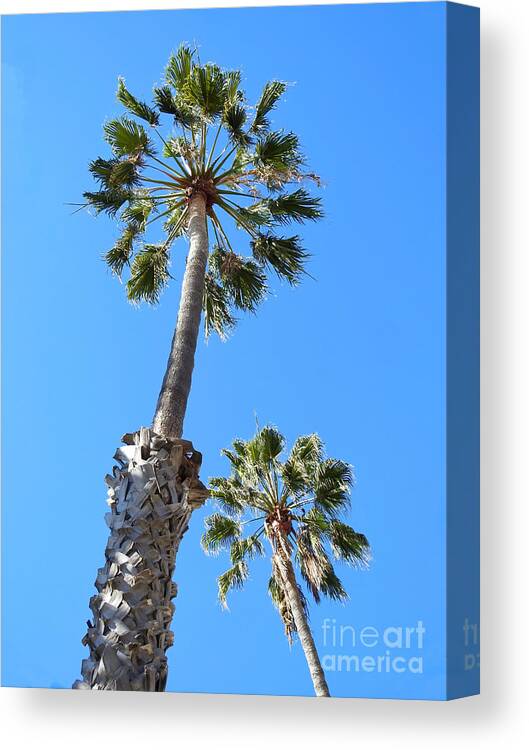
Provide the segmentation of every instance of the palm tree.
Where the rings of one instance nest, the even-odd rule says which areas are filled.
[[[111,149],[110,156],[93,160],[89,168],[99,187],[84,194],[85,206],[116,219],[122,233],[103,258],[120,281],[127,270],[126,292],[130,302],[156,304],[170,277],[170,250],[179,238],[187,237],[188,249],[177,321],[167,365],[151,428],[124,435],[115,457],[119,464],[107,478],[111,511],[106,515],[110,530],[105,564],[96,577],[97,594],[90,601],[93,618],[83,641],[91,653],[82,663],[82,679],[75,688],[164,691],[167,674],[166,650],[172,643],[171,623],[176,588],[172,581],[176,553],[193,511],[209,494],[197,477],[202,457],[182,435],[202,312],[207,337],[213,330],[224,339],[236,323],[236,311],[255,311],[266,295],[269,270],[293,286],[301,280],[308,256],[298,235],[286,230],[289,225],[321,218],[320,198],[311,196],[304,184],[319,179],[307,171],[296,134],[272,129],[269,116],[286,90],[285,82],[269,81],[253,109],[247,105],[239,71],[224,71],[213,63],[201,64],[197,52],[183,44],[169,59],[163,84],[155,87],[153,105],[135,98],[120,78],[116,97],[129,113],[104,124],[104,136]],[[240,230],[249,239],[251,257],[237,254],[233,229]],[[156,223],[164,238],[156,244],[146,237]],[[162,134],[162,115],[167,115],[169,128]]]
[[[296,577],[294,563],[298,566],[302,579],[317,604],[323,596],[343,602],[348,596],[331,563],[330,556],[356,566],[366,566],[369,560],[369,546],[367,538],[339,519],[349,506],[353,477],[351,467],[343,461],[325,457],[322,441],[316,434],[299,437],[285,460],[280,460],[285,448],[285,440],[275,427],[266,426],[249,441],[234,440],[232,450],[223,450],[231,465],[231,476],[210,479],[210,493],[217,501],[220,510],[206,519],[206,530],[202,538],[202,547],[210,555],[229,548],[231,567],[218,578],[219,599],[225,607],[229,589],[241,589],[249,574],[248,560],[266,554],[262,539],[267,539],[271,548],[272,571],[267,589],[283,621],[286,635],[290,643],[296,631],[305,654],[316,695],[328,697],[329,691],[308,621],[307,600]]]

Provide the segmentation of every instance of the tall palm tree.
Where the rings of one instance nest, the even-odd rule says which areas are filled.
[[[151,428],[126,434],[115,457],[119,464],[107,478],[111,511],[107,516],[110,529],[105,566],[99,570],[96,585],[98,593],[90,602],[93,617],[83,642],[90,647],[90,656],[82,664],[83,679],[74,683],[77,688],[164,691],[167,674],[166,648],[172,643],[171,622],[176,589],[172,581],[176,552],[194,509],[203,503],[208,493],[197,477],[202,457],[182,435],[202,312],[207,336],[212,330],[224,338],[234,326],[236,311],[254,311],[266,295],[268,270],[293,285],[302,278],[308,256],[298,235],[286,230],[289,225],[321,218],[320,199],[311,195],[304,184],[319,179],[307,171],[296,134],[272,129],[269,117],[287,87],[281,81],[268,82],[253,109],[246,102],[239,71],[225,71],[213,63],[201,64],[197,52],[184,44],[169,59],[163,84],[155,87],[153,105],[135,98],[120,78],[116,95],[129,114],[105,123],[104,134],[112,154],[92,161],[89,168],[99,188],[85,193],[85,206],[116,219],[122,232],[104,258],[117,278],[128,272],[126,290],[129,301],[156,304],[170,277],[170,250],[179,237],[187,237],[188,249],[177,321],[167,365]],[[236,253],[236,228],[249,239],[251,257]],[[156,244],[146,237],[157,226],[164,238]],[[169,127],[162,133],[161,119],[167,117]]]
[[[267,589],[282,619],[290,643],[296,631],[305,654],[316,695],[328,698],[329,691],[308,621],[307,600],[296,577],[295,563],[309,592],[318,604],[322,595],[341,602],[348,597],[331,563],[330,556],[356,566],[366,566],[369,559],[369,545],[366,537],[339,519],[349,506],[353,476],[351,467],[343,461],[325,457],[322,441],[316,434],[299,437],[285,460],[280,460],[285,448],[285,438],[272,426],[261,428],[250,441],[234,440],[232,450],[223,450],[231,465],[231,476],[210,479],[210,494],[217,500],[220,510],[206,519],[206,530],[202,538],[202,546],[207,553],[214,554],[229,548],[231,567],[218,578],[219,599],[224,606],[228,592],[234,588],[241,589],[249,574],[248,560],[266,553],[262,539],[267,539],[271,549],[272,572]]]

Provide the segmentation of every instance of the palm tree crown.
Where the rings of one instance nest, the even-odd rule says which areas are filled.
[[[169,251],[174,241],[186,232],[189,203],[198,192],[205,196],[208,232],[213,242],[206,275],[203,304],[206,333],[214,330],[223,338],[235,323],[234,310],[254,311],[267,293],[267,272],[270,268],[281,278],[294,285],[303,273],[308,256],[298,235],[286,229],[291,224],[322,218],[319,198],[312,196],[302,184],[308,180],[319,183],[317,176],[305,171],[305,162],[295,133],[271,129],[269,116],[286,90],[286,84],[280,81],[267,82],[255,107],[247,106],[239,71],[225,71],[213,63],[201,64],[197,52],[184,44],[169,59],[163,85],[154,88],[154,106],[137,99],[128,90],[123,79],[119,79],[117,97],[129,114],[105,123],[104,135],[112,150],[110,158],[96,158],[89,166],[99,189],[84,193],[86,204],[119,220],[122,234],[104,258],[118,278],[127,266],[131,270],[126,287],[129,301],[156,303],[169,278]],[[250,238],[251,258],[235,252],[225,222],[232,222]],[[143,241],[149,224],[162,220],[164,240],[155,244]],[[161,115],[168,115],[171,130],[163,135],[160,129]],[[160,143],[161,153],[157,152],[153,138]]]
[[[207,553],[215,554],[224,549],[230,549],[231,567],[218,578],[219,599],[225,605],[229,589],[242,587],[249,574],[248,560],[266,552],[262,540],[267,538],[272,548],[272,574],[269,581],[269,593],[283,620],[286,634],[290,641],[297,628],[280,563],[281,559],[290,563],[292,554],[308,590],[317,603],[323,595],[335,600],[346,600],[347,594],[331,563],[331,557],[358,566],[365,566],[370,558],[367,538],[339,519],[349,507],[353,476],[351,467],[343,461],[325,457],[322,442],[316,434],[299,437],[285,460],[280,460],[285,448],[285,438],[273,427],[268,426],[260,430],[250,441],[234,440],[232,450],[222,450],[232,466],[230,478],[210,478],[210,492],[219,505],[219,511],[207,518],[202,544]],[[307,601],[299,585],[297,586],[307,616]]]

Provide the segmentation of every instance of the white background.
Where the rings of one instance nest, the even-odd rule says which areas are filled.
[[[503,750],[528,746],[528,606],[529,592],[527,556],[529,545],[529,459],[526,442],[529,422],[528,311],[529,258],[528,149],[529,0],[481,0],[482,18],[482,579],[482,696],[449,703],[331,700],[161,694],[91,693],[72,691],[2,689],[0,696],[2,738],[9,748],[38,746],[42,750],[152,747],[154,743],[171,748],[250,748],[254,750],[302,746],[306,748],[400,748],[424,750],[471,748]],[[264,0],[249,2],[115,0],[104,2],[0,0],[1,13],[259,5],[279,4]],[[281,4],[308,4],[281,0]]]

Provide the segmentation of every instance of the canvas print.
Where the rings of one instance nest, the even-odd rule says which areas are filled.
[[[3,686],[96,690],[194,692],[447,700],[479,692],[479,10],[450,3],[405,3],[10,16],[2,18],[3,304]]]

